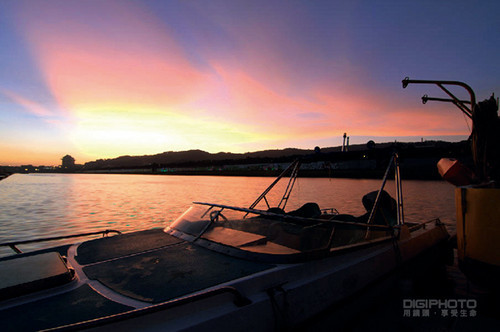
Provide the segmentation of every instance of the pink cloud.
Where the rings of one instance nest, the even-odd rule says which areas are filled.
[[[358,91],[354,93],[343,92],[337,93],[338,89],[330,88],[316,93],[316,98],[322,102],[329,121],[336,132],[343,132],[348,131],[351,135],[364,136],[404,136],[437,135],[468,135],[468,125],[458,111],[448,110],[449,106],[437,105],[415,105],[412,100],[406,100],[402,98],[395,98],[365,91]]]
[[[66,3],[56,6],[52,3],[34,4],[24,7],[23,22],[24,30],[49,87],[61,105],[69,109],[82,105],[131,104],[153,104],[170,106],[185,102],[197,93],[198,84],[204,79],[204,75],[191,66],[182,50],[170,36],[169,28],[139,6],[129,3],[107,1],[92,4],[91,11],[100,13],[101,18],[86,22],[85,5],[76,7]]]
[[[39,117],[50,117],[55,115],[54,113],[46,108],[40,104],[26,98],[12,91],[4,89],[0,89],[0,92],[9,98],[16,103],[22,106],[28,112]]]

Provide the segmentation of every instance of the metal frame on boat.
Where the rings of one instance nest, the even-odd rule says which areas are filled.
[[[424,104],[428,101],[435,101],[452,103],[456,106],[472,121],[471,146],[473,163],[473,172],[456,160],[442,159],[438,165],[444,165],[445,170],[441,172],[444,179],[457,186],[455,190],[455,199],[457,223],[457,247],[459,267],[469,279],[484,287],[500,292],[498,281],[500,274],[500,244],[498,240],[500,236],[500,189],[500,119],[498,115],[498,97],[495,101],[494,95],[482,102],[476,104],[476,97],[472,88],[463,82],[453,81],[425,80],[412,80],[407,77],[402,81],[404,89],[410,84],[429,84],[436,85],[452,99],[440,98],[432,98],[425,95],[421,98]],[[460,100],[445,87],[449,85],[463,87],[468,93],[471,100]]]
[[[298,174],[298,161],[290,166],[291,175],[285,193],[276,207],[271,207],[266,196],[285,172],[247,209],[223,204],[198,202],[164,230],[149,230],[96,239],[72,245],[65,251],[67,269],[74,269],[74,278],[44,289],[31,289],[21,296],[7,298],[0,302],[0,319],[9,319],[7,330],[30,329],[47,329],[60,330],[117,328],[127,330],[200,330],[204,329],[235,330],[272,330],[296,327],[319,313],[348,298],[418,257],[428,254],[430,259],[437,259],[444,255],[449,233],[438,219],[420,223],[406,223],[404,219],[402,187],[396,153],[387,169],[380,189],[366,199],[367,214],[360,217],[340,214],[334,209],[321,209],[314,203],[308,203],[298,210],[285,212],[285,207]],[[15,255],[0,261],[0,265],[10,267],[2,273],[15,275],[26,260],[36,260],[42,252]],[[392,199],[384,190],[392,166],[394,168],[397,200]],[[268,210],[256,208],[263,199]],[[24,288],[25,284],[12,286]]]

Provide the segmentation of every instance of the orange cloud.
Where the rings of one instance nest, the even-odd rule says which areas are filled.
[[[61,159],[59,155],[53,155],[44,151],[42,151],[38,148],[34,147],[32,148],[23,146],[19,146],[13,147],[12,145],[0,143],[0,148],[2,151],[2,156],[0,156],[0,165],[13,166],[26,165],[30,164],[35,165],[45,165],[52,166],[55,160]],[[48,165],[49,159],[50,161]]]

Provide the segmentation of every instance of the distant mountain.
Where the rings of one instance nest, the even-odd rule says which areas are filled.
[[[312,156],[316,159],[323,159],[334,154],[337,159],[346,159],[373,158],[377,155],[382,156],[391,152],[397,146],[401,155],[409,157],[418,158],[445,156],[455,151],[454,155],[459,155],[463,151],[467,150],[467,142],[452,143],[439,141],[425,141],[427,142],[404,143],[394,142],[352,145],[348,146],[349,153],[341,153],[341,147],[334,147],[322,148],[319,155],[312,149],[303,149],[291,148],[242,153],[235,153],[221,152],[213,154],[202,150],[174,151],[165,152],[153,155],[133,156],[122,156],[111,159],[101,159],[84,164],[83,170],[117,169],[167,166],[174,167],[209,166],[225,164],[289,162],[300,156]]]
[[[88,162],[84,165],[84,169],[90,170],[95,169],[112,168],[135,167],[147,166],[155,164],[160,165],[167,165],[218,161],[229,160],[260,159],[273,159],[294,156],[301,156],[315,153],[314,150],[289,148],[281,150],[268,150],[244,153],[229,153],[223,152],[212,154],[205,151],[199,150],[178,151],[178,152],[171,151],[153,155],[133,156],[122,156],[112,159],[100,159],[92,162]],[[328,151],[332,151],[337,148],[329,148]]]

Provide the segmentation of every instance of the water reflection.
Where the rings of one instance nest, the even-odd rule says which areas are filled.
[[[43,174],[16,174],[0,182],[0,242],[64,235],[108,229],[115,229],[125,232],[166,226],[190,206],[192,201],[201,201],[248,207],[274,179],[270,178],[248,177],[172,176],[138,175]],[[322,208],[335,207],[342,213],[360,215],[366,213],[360,201],[365,193],[379,189],[380,180],[332,179],[307,179],[299,178],[291,195],[286,210],[296,209],[306,202],[315,201]],[[421,221],[438,217],[453,228],[455,217],[453,187],[443,182],[429,181],[407,181],[402,184],[405,195],[405,212],[407,221]],[[287,185],[283,181],[267,197],[270,204],[277,204]],[[393,183],[389,181],[385,188],[393,197],[395,192]],[[0,248],[0,255],[11,254],[10,249]],[[22,247],[22,249],[38,248],[40,244]],[[257,208],[267,208],[262,201]]]

